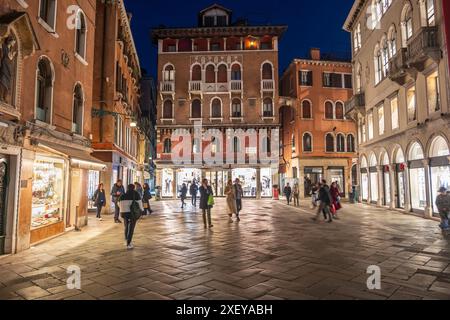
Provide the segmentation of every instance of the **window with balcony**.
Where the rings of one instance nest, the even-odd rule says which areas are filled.
[[[431,114],[440,110],[440,99],[439,82],[438,71],[436,71],[426,77],[427,89],[428,110],[429,114]]]
[[[241,72],[241,68],[240,65],[236,64],[235,63],[232,67],[231,74],[231,80],[234,81],[240,81],[242,78]]]
[[[411,122],[417,120],[417,115],[416,96],[416,90],[415,86],[411,87],[412,88],[407,89],[407,108],[408,118],[408,122]]]
[[[214,118],[221,118],[222,116],[222,103],[220,99],[216,98],[212,100],[211,107],[211,117]]]
[[[391,116],[392,130],[395,130],[399,128],[399,117],[398,102],[398,98],[397,96],[393,98],[392,98],[390,102],[391,108]]]
[[[367,140],[367,132],[366,125],[363,121],[361,124],[362,140],[365,143]]]
[[[378,108],[378,126],[379,134],[380,136],[384,134],[385,132],[385,121],[384,110],[384,106],[382,105],[381,104]]]
[[[402,47],[406,48],[407,46],[408,41],[413,37],[413,11],[410,3],[406,2],[405,6],[403,7],[401,19],[402,35]]]
[[[312,86],[313,84],[313,72],[311,71],[305,70],[301,70],[303,71],[299,71],[299,82],[301,86]]]
[[[54,31],[56,27],[56,14],[57,0],[40,0],[40,6],[39,17]]]
[[[312,111],[311,102],[307,100],[304,100],[302,103],[302,118],[305,119],[312,119]]]
[[[173,102],[170,100],[166,100],[163,105],[163,119],[173,119]]]
[[[271,98],[265,98],[263,102],[263,117],[272,117],[274,116],[273,107],[273,102]]]
[[[345,136],[342,134],[338,134],[337,137],[337,152],[343,153],[344,151],[345,153]]]
[[[333,152],[335,151],[334,136],[330,133],[326,135],[325,140],[326,148],[326,152]]]
[[[389,57],[392,58],[397,54],[397,45],[396,40],[397,42],[397,37],[396,28],[394,24],[390,29],[388,35],[388,43]]]
[[[193,65],[191,79],[193,81],[201,81],[202,79],[202,73],[201,66],[199,65],[195,65],[194,67]]]
[[[81,84],[77,84],[75,87],[73,95],[73,104],[72,127],[72,132],[81,135],[82,133],[83,128],[84,102],[84,97],[83,90]]]
[[[235,118],[241,118],[242,116],[241,100],[239,99],[233,99],[232,104],[232,117]]]
[[[54,81],[53,68],[51,62],[46,57],[41,57],[38,63],[37,77],[36,82],[36,106],[35,110],[36,114],[36,119],[43,122],[51,124],[51,118],[53,98],[53,85]]]
[[[312,152],[313,148],[312,141],[312,135],[309,133],[305,133],[303,136],[303,152]]]
[[[331,120],[334,119],[334,107],[332,102],[328,101],[325,104],[325,119]]]
[[[220,83],[227,83],[228,81],[228,70],[226,65],[222,64],[220,66],[219,64],[217,75],[217,82]]]
[[[175,79],[175,68],[171,65],[167,65],[164,70],[163,73],[163,80],[166,81],[174,81]]]
[[[382,59],[382,75],[384,79],[388,74],[389,66],[389,51],[387,39],[386,38],[382,40],[382,47],[381,51]]]
[[[206,76],[205,82],[208,83],[215,83],[216,81],[216,76],[215,69],[214,65],[211,65],[211,64],[206,67],[205,78]]]
[[[198,119],[202,118],[202,116],[201,101],[198,99],[196,99],[192,101],[191,106],[191,118]]]
[[[336,102],[335,109],[335,116],[337,120],[343,120],[345,119],[344,112],[344,104],[341,102]]]
[[[347,152],[352,153],[354,153],[356,151],[355,146],[355,138],[352,133],[347,136]]]

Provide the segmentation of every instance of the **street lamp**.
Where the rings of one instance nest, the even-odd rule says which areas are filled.
[[[137,122],[135,117],[127,114],[119,113],[111,111],[106,110],[98,109],[93,108],[91,112],[92,112],[92,117],[96,117],[101,118],[107,115],[117,116],[119,115],[124,116],[127,118],[125,119],[130,119],[131,121],[129,125],[132,128],[136,128],[137,126]]]

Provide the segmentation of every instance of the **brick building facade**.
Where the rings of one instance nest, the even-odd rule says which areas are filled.
[[[245,197],[272,197],[272,183],[278,180],[278,157],[271,163],[264,164],[258,159],[251,165],[249,158],[257,155],[260,150],[270,150],[272,144],[276,145],[272,149],[278,151],[278,138],[271,140],[261,133],[266,131],[269,136],[279,128],[278,99],[278,40],[287,27],[281,26],[250,26],[244,21],[233,22],[231,10],[216,5],[199,12],[199,26],[195,28],[163,28],[153,30],[153,38],[158,47],[158,72],[159,86],[157,132],[157,185],[161,186],[162,196],[170,198],[177,197],[179,189],[184,182],[189,186],[194,179],[198,182],[203,176],[210,180],[216,195],[223,196],[224,187],[228,179],[240,177],[243,182]],[[185,163],[174,163],[173,158],[182,140],[172,137],[176,129],[185,129],[189,132],[184,141],[192,153]],[[255,130],[255,143],[246,138],[227,134],[228,129],[242,130],[244,136]],[[215,137],[204,136],[207,129],[215,129]],[[207,156],[213,156],[216,162],[207,162]],[[201,122],[202,128],[197,130],[194,124]],[[237,161],[238,154],[243,157],[245,161]],[[226,162],[227,157],[234,159]]]
[[[280,82],[283,104],[281,120],[283,129],[282,136],[282,150],[280,156],[281,185],[299,183],[301,197],[310,197],[312,185],[325,178],[329,183],[336,181],[340,186],[343,194],[348,195],[356,178],[352,174],[352,169],[356,169],[356,126],[352,119],[346,118],[344,114],[344,104],[352,95],[352,67],[349,62],[339,61],[333,57],[321,56],[320,49],[311,49],[310,57],[306,59],[295,59],[283,74]]]

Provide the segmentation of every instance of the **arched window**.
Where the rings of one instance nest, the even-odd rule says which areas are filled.
[[[335,111],[335,113],[336,119],[343,120],[344,118],[344,104],[341,102],[336,102]]]
[[[164,81],[174,81],[175,79],[175,70],[173,66],[171,65],[167,65],[164,70],[164,74],[163,77]]]
[[[170,138],[166,138],[164,141],[164,148],[163,153],[168,154],[172,153],[171,152],[171,140]]]
[[[436,21],[435,10],[435,0],[425,0],[426,18],[427,27],[428,26],[435,26]]]
[[[335,150],[334,140],[334,136],[331,134],[327,134],[326,137],[326,152],[334,152]]]
[[[266,117],[273,117],[274,114],[273,109],[273,103],[271,98],[265,98],[263,102],[263,116]]]
[[[53,30],[55,30],[56,14],[56,1],[58,0],[40,0],[39,13],[39,17]]]
[[[235,118],[241,118],[242,116],[241,103],[240,99],[233,99],[232,102],[232,117]]]
[[[36,94],[36,119],[47,123],[51,123],[52,102],[53,90],[53,73],[51,63],[47,58],[44,57],[39,60],[38,64]]]
[[[389,54],[390,58],[392,58],[396,55],[397,51],[397,42],[396,44],[397,38],[397,34],[396,29],[394,24],[390,29],[389,31],[388,38],[388,46]]]
[[[231,80],[238,81],[242,80],[241,69],[240,65],[239,64],[235,64],[232,66],[231,75]]]
[[[86,37],[87,29],[85,16],[83,12],[79,11],[77,16],[76,27],[76,52],[78,55],[84,59],[86,58]]]
[[[302,118],[305,119],[312,119],[312,113],[311,102],[307,100],[304,100],[302,103]]]
[[[379,45],[377,44],[376,48],[375,46],[374,56],[374,60],[375,80],[375,84],[378,84],[383,78],[383,66],[382,55],[381,50]]]
[[[303,136],[303,152],[312,152],[312,135],[309,133],[305,133]]]
[[[382,65],[382,76],[385,77],[387,76],[389,68],[389,51],[387,37],[384,37],[381,43],[382,49],[381,47]]]
[[[450,155],[449,147],[446,141],[443,137],[439,136],[432,141],[430,149],[430,156],[431,158],[435,157],[439,157],[448,156]]]
[[[413,37],[413,11],[410,3],[408,2],[407,2],[404,7],[402,11],[401,25],[402,29],[402,47],[406,48],[407,46],[408,41]]]
[[[265,80],[272,80],[273,78],[272,65],[269,63],[264,63],[262,67],[262,79]]]
[[[233,152],[236,153],[240,152],[240,141],[238,137],[234,137],[233,140]]]
[[[333,104],[329,101],[328,100],[325,104],[325,119],[334,119],[334,109]]]
[[[424,154],[423,150],[421,146],[418,142],[416,142],[411,145],[409,153],[408,158],[409,161],[420,160],[424,159]]]
[[[212,153],[216,153],[220,152],[220,143],[219,139],[215,138],[217,137],[212,137],[211,142],[211,151]]]
[[[206,67],[206,83],[215,83],[216,81],[215,67],[211,64]]]
[[[352,153],[356,152],[355,145],[355,139],[353,135],[351,134],[350,133],[347,137],[347,152]]]
[[[343,134],[338,134],[337,137],[337,152],[345,152],[345,138]]]
[[[227,83],[228,81],[228,73],[227,66],[223,64],[221,64],[218,68],[218,73],[217,77],[218,79],[218,83]]]
[[[201,140],[198,138],[194,138],[192,142],[192,153],[200,153],[201,151]]]
[[[73,95],[73,105],[72,128],[72,132],[73,132],[80,135],[82,134],[83,127],[84,103],[84,98],[82,86],[78,83],[75,87]]]
[[[192,101],[191,106],[191,118],[198,119],[202,118],[201,101],[198,99],[196,99]]]
[[[16,84],[17,76],[18,43],[16,38],[12,32],[11,32],[9,36],[0,40],[0,101],[15,107]]]
[[[214,118],[221,118],[222,116],[222,105],[220,99],[217,98],[213,99],[213,100],[211,104],[211,117]]]
[[[296,151],[296,139],[295,134],[292,134],[291,138],[291,142],[292,152],[295,153]]]
[[[191,80],[194,81],[201,81],[202,79],[202,73],[201,66],[199,65],[194,65],[192,69],[192,73]]]
[[[172,119],[173,117],[173,102],[170,100],[166,100],[163,105],[163,118],[166,119]]]

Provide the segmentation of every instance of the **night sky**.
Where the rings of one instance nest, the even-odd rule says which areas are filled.
[[[288,30],[281,40],[280,45],[280,71],[284,70],[293,58],[306,57],[310,47],[319,47],[323,52],[327,52],[350,56],[350,35],[341,29],[354,0],[283,0],[279,1],[273,0],[223,0],[216,3],[233,10],[233,21],[240,17],[247,18],[250,25],[275,25],[279,24],[288,25]],[[125,0],[127,11],[131,12],[133,16],[131,25],[142,68],[146,69],[150,75],[156,76],[157,48],[151,44],[150,33],[152,28],[162,25],[169,27],[193,27],[197,25],[197,15],[199,11],[215,3],[214,0],[183,1],[179,0]]]

